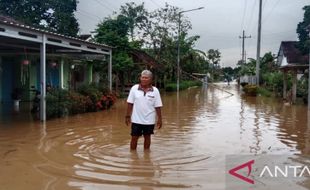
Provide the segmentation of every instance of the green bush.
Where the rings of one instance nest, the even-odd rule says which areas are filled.
[[[69,96],[69,91],[60,89],[51,89],[47,94],[46,99],[47,105],[46,110],[47,108],[47,118],[60,117],[64,115],[68,115],[69,113],[69,108],[71,104],[70,95]]]
[[[254,85],[247,85],[243,87],[243,91],[244,91],[246,95],[252,96],[256,96],[258,91],[258,86]]]
[[[180,82],[179,86],[179,90],[183,90],[193,86],[201,86],[202,84],[202,82],[198,81],[184,81]],[[175,83],[168,83],[167,85],[166,83],[165,90],[165,91],[170,92],[177,91],[177,84]]]
[[[276,94],[281,93],[282,93],[283,87],[283,73],[279,71],[277,72],[270,72],[262,74],[262,79],[266,88],[276,93]],[[290,86],[290,83],[287,85]]]
[[[94,111],[98,111],[101,107],[98,107],[98,102],[103,103],[105,107],[103,108],[107,109],[115,103],[116,99],[116,95],[108,93],[108,89],[101,87],[101,88],[94,85],[84,85],[79,88],[77,92],[59,89],[51,89],[47,94],[46,98],[47,104],[46,108],[47,112],[47,118],[49,119],[57,117],[62,117],[66,115],[72,115],[77,114]]]
[[[309,76],[305,75],[298,81],[297,86],[297,97],[299,97],[303,99],[304,103],[307,103],[308,99],[308,77]]]
[[[268,89],[260,87],[257,89],[257,94],[259,94],[263,96],[270,97],[272,96],[272,91],[271,93]]]
[[[84,96],[85,96],[89,97],[92,102],[92,104],[88,107],[87,108],[88,111],[97,111],[96,106],[96,104],[100,99],[103,94],[104,93],[100,92],[99,88],[93,84],[89,85],[84,85],[80,86],[77,90],[77,92]]]

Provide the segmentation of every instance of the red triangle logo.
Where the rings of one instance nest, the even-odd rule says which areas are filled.
[[[254,184],[254,180],[247,177],[251,176],[250,175],[252,170],[252,165],[254,164],[254,160],[252,160],[250,161],[245,163],[234,168],[230,170],[229,169],[229,174],[231,174],[231,175],[236,177],[248,183],[253,184]],[[248,169],[248,175],[246,176],[241,175],[237,173],[236,172],[241,169],[247,167]]]

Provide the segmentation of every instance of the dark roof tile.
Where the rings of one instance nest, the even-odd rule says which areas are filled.
[[[283,41],[281,44],[281,48],[283,51],[284,56],[288,59],[287,60],[288,64],[299,64],[297,65],[302,64],[308,64],[309,59],[308,57],[310,56],[306,55],[302,55],[301,51],[297,48],[297,46],[298,42],[294,41]]]

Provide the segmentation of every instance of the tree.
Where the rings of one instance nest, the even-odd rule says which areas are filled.
[[[0,0],[0,14],[11,17],[25,24],[49,30],[66,35],[72,36],[76,36],[78,32],[79,28],[78,22],[74,16],[77,6],[77,0],[65,0],[67,1],[59,0]]]
[[[173,48],[175,50],[177,44],[171,44],[177,42],[178,32],[178,16],[179,8],[166,4],[164,8],[157,9],[149,14],[148,24],[147,22],[146,28],[144,28],[143,36],[146,40],[145,39],[145,44],[149,49],[153,49],[155,55],[160,61],[161,59],[160,55],[168,49]],[[191,27],[190,22],[182,17],[180,21],[181,23],[181,36],[185,36],[182,38],[185,39],[187,32]],[[172,48],[170,45],[174,45]]]
[[[247,59],[249,60],[247,63],[242,65],[240,71],[239,75],[241,76],[248,75],[255,75],[256,71],[256,59],[251,58]]]
[[[270,72],[272,72],[278,70],[275,60],[274,54],[273,56],[271,52],[266,52],[268,53],[265,53],[263,57],[261,59],[261,63],[260,67],[261,69],[261,73]]]
[[[175,80],[176,69],[177,55],[178,26],[179,20],[178,14],[181,10],[177,7],[169,5],[166,3],[165,7],[157,9],[152,12],[148,13],[148,21],[144,27],[143,27],[140,35],[143,39],[144,46],[148,51],[157,61],[163,65],[165,65],[165,69],[161,70],[161,72],[164,76],[161,78],[165,78],[169,81]],[[181,26],[180,39],[180,45],[181,55],[185,55],[184,52],[190,50],[183,47],[184,42],[187,38],[187,32],[191,27],[190,22],[182,16],[180,22]],[[182,65],[182,59],[181,62]]]
[[[58,33],[64,34],[70,36],[77,36],[77,34],[79,30],[79,25],[76,18],[75,19],[74,12],[76,11],[77,7],[77,0],[65,0],[67,1],[59,0],[49,0],[50,4],[50,6],[48,10],[48,12],[52,12],[52,13],[48,19],[46,20],[48,24],[47,27],[52,30]]]
[[[135,36],[140,34],[143,27],[144,28],[145,27],[147,22],[148,22],[148,13],[145,9],[144,7],[144,3],[137,5],[133,2],[129,2],[131,3],[126,3],[123,7],[122,5],[120,11],[121,9],[120,15],[127,17],[129,26],[129,33],[132,42],[135,40],[134,37]]]
[[[166,4],[164,8],[160,8],[152,12],[147,12],[144,7],[143,3],[139,5],[132,3],[127,3],[120,8],[120,14],[114,19],[110,18],[106,18],[103,22],[98,25],[96,38],[97,42],[104,43],[117,48],[113,50],[113,70],[119,75],[123,76],[122,72],[133,69],[133,61],[127,56],[129,51],[133,49],[142,49],[155,58],[156,62],[161,63],[163,69],[158,70],[156,74],[166,81],[172,81],[175,79],[177,55],[178,29],[179,19],[178,14],[180,10],[179,8]],[[180,19],[181,24],[180,39],[180,62],[182,70],[187,72],[202,71],[202,69],[206,68],[206,60],[204,56],[193,48],[200,36],[188,36],[188,31],[191,27],[190,23],[183,15]]]
[[[128,38],[128,32],[130,28],[130,23],[128,18],[122,15],[118,15],[117,18],[113,19],[109,17],[99,24],[96,30],[97,34],[96,33],[95,39],[97,42],[106,44],[114,47],[112,60],[113,64],[113,69],[114,73],[116,73],[119,78],[121,86],[124,87],[125,80],[124,77],[124,73],[128,70],[133,67],[133,60],[129,57],[128,52],[131,48]]]
[[[211,78],[213,82],[214,79],[214,75],[215,71],[214,68],[216,68],[220,61],[221,56],[221,52],[220,54],[219,50],[209,49],[207,53],[207,58],[210,64],[212,64],[211,67],[211,73],[212,77]]]
[[[210,63],[215,64],[213,65],[219,64],[221,56],[221,52],[220,54],[219,50],[209,49],[207,53],[207,57],[210,62]]]
[[[310,40],[309,36],[310,24],[310,5],[303,7],[304,12],[304,16],[303,21],[298,24],[297,27],[297,32],[299,40],[298,47],[304,54],[307,54],[309,52]]]

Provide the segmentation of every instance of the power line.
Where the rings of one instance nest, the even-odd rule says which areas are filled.
[[[152,0],[150,1],[158,7],[161,8],[161,6],[154,1]]]
[[[92,17],[97,19],[100,20],[102,19],[96,15],[93,14],[81,9],[78,9],[77,12],[79,12],[83,14],[83,12],[85,16],[86,14],[88,17]]]
[[[264,4],[263,2],[263,8],[262,9],[264,10],[266,3],[267,5],[268,0],[265,0]]]
[[[83,18],[86,18],[90,20],[94,21],[94,19],[95,17],[91,16],[88,13],[84,13],[80,11],[77,11],[77,13],[83,15]],[[98,19],[99,17],[98,18],[96,17],[96,19],[97,21],[100,21],[100,19]],[[98,19],[98,20],[97,19]]]
[[[248,27],[249,26],[248,28],[247,26],[247,30],[251,31],[251,32],[253,31],[249,29],[251,29],[250,25],[251,27],[254,12],[256,5],[257,1],[255,0],[251,10],[251,15],[249,21]]]
[[[275,8],[278,4],[280,1],[281,0],[278,0],[274,5],[270,12],[269,13],[263,20],[262,22],[264,23],[273,12]]]
[[[241,26],[241,30],[240,31],[244,28],[244,23],[245,17],[247,6],[247,0],[244,0],[244,5],[243,14]]]
[[[105,4],[98,0],[93,0],[95,1],[100,5],[105,8],[111,11],[112,11],[113,14],[114,10],[107,6]]]
[[[106,0],[105,0],[105,4],[106,3],[110,5],[110,7],[114,7],[112,8],[116,10],[118,8],[114,6],[116,5],[114,5],[108,1]]]

